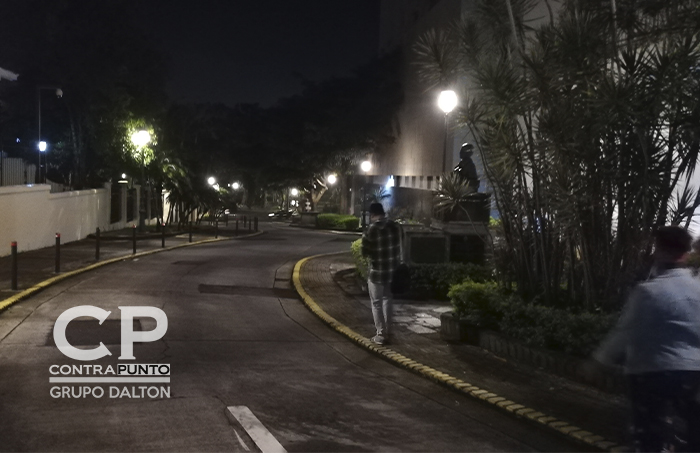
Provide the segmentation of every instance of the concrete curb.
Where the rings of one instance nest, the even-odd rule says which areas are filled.
[[[261,235],[264,231],[259,232],[243,236],[222,238],[206,239],[190,243],[181,244],[169,247],[151,250],[104,260],[75,270],[60,274],[56,276],[43,281],[8,298],[0,300],[0,313],[9,307],[36,294],[44,289],[76,275],[110,264],[166,251],[197,245],[237,239],[243,239]]]
[[[523,419],[542,424],[546,427],[566,436],[575,441],[605,451],[615,452],[624,451],[624,447],[569,423],[502,397],[485,389],[480,388],[440,371],[417,362],[384,346],[377,345],[369,339],[358,334],[329,315],[315,302],[302,286],[300,278],[302,266],[308,261],[317,258],[335,255],[339,253],[331,253],[307,257],[297,262],[294,268],[292,279],[295,288],[306,306],[325,323],[354,342],[398,366],[420,375],[460,393],[479,400],[491,405],[502,411]]]

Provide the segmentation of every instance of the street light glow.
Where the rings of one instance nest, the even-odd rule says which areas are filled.
[[[135,132],[131,135],[131,139],[132,143],[138,147],[144,146],[150,142],[151,138],[150,133],[144,129],[139,131]]]
[[[122,179],[126,179],[127,177],[126,173],[122,173],[122,176],[121,174]]]
[[[361,168],[364,173],[365,171],[365,173],[370,171],[372,167],[372,165],[370,161],[366,160],[361,163]]]
[[[327,178],[328,183],[332,185],[336,183],[337,181],[337,176],[334,174],[330,174]]]
[[[441,92],[438,98],[438,105],[442,111],[446,114],[450,113],[456,106],[458,102],[457,96],[455,92],[451,90],[446,90]]]
[[[292,189],[291,190],[291,195],[297,197],[299,193],[298,189],[294,188]]]
[[[47,143],[44,141],[40,141],[38,145],[38,148],[40,152],[42,152],[46,151],[47,147]]]
[[[232,187],[234,190],[238,190],[240,188],[240,184],[238,182],[234,182],[232,185]]]
[[[213,177],[209,177],[208,180],[208,184],[213,186],[216,182],[216,179]]]

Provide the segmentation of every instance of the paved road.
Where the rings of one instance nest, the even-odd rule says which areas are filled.
[[[63,282],[0,314],[0,451],[243,451],[250,442],[244,430],[229,423],[224,411],[231,406],[247,406],[287,451],[569,451],[578,448],[538,428],[512,418],[391,365],[357,347],[322,324],[296,298],[288,285],[293,265],[300,258],[314,254],[346,250],[354,237],[267,225],[268,233],[259,237],[176,250],[108,266]],[[111,384],[132,397],[111,398],[108,391],[100,398],[52,397],[49,381],[51,365],[120,364],[120,306],[155,306],[167,313],[168,329],[162,340],[134,345],[136,363],[170,363],[170,397],[133,398],[142,384]],[[72,322],[67,329],[68,341],[81,348],[93,348],[102,340],[113,355],[91,362],[79,362],[62,355],[53,342],[53,324],[62,312],[78,305],[93,305],[112,312],[103,325],[83,317]],[[141,318],[133,327],[147,331],[156,327],[153,319]],[[67,385],[71,391],[96,386],[108,389],[108,384]]]

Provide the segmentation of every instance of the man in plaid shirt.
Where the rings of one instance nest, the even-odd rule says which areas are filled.
[[[401,229],[396,223],[386,218],[382,203],[372,203],[369,209],[371,224],[362,239],[362,254],[369,259],[368,288],[371,301],[373,316],[377,333],[371,340],[378,344],[386,344],[389,340],[389,330],[391,321],[393,296],[391,292],[391,282],[393,274],[400,262]]]

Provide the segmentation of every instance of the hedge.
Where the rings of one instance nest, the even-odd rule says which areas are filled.
[[[330,229],[336,229],[354,231],[359,228],[359,218],[351,215],[345,215],[330,213],[320,213],[317,218],[317,224],[319,228]]]
[[[447,300],[450,287],[467,279],[475,281],[484,281],[492,279],[492,271],[487,267],[469,263],[441,263],[437,264],[413,264],[409,266],[410,274],[410,288],[403,298]],[[359,277],[367,279],[368,260],[361,256],[361,238],[352,243],[351,249]]]
[[[509,337],[531,346],[544,348],[583,357],[587,357],[598,346],[617,319],[617,315],[610,315],[583,312],[577,313],[562,309],[525,303],[515,295],[509,295],[500,290],[494,282],[483,283],[467,281],[452,287],[449,294],[456,315],[481,327],[498,331]]]
[[[364,258],[361,253],[362,239],[358,239],[351,244],[351,250],[352,254],[355,264],[357,273],[361,279],[366,280],[368,276],[368,271],[369,263],[368,259]]]

